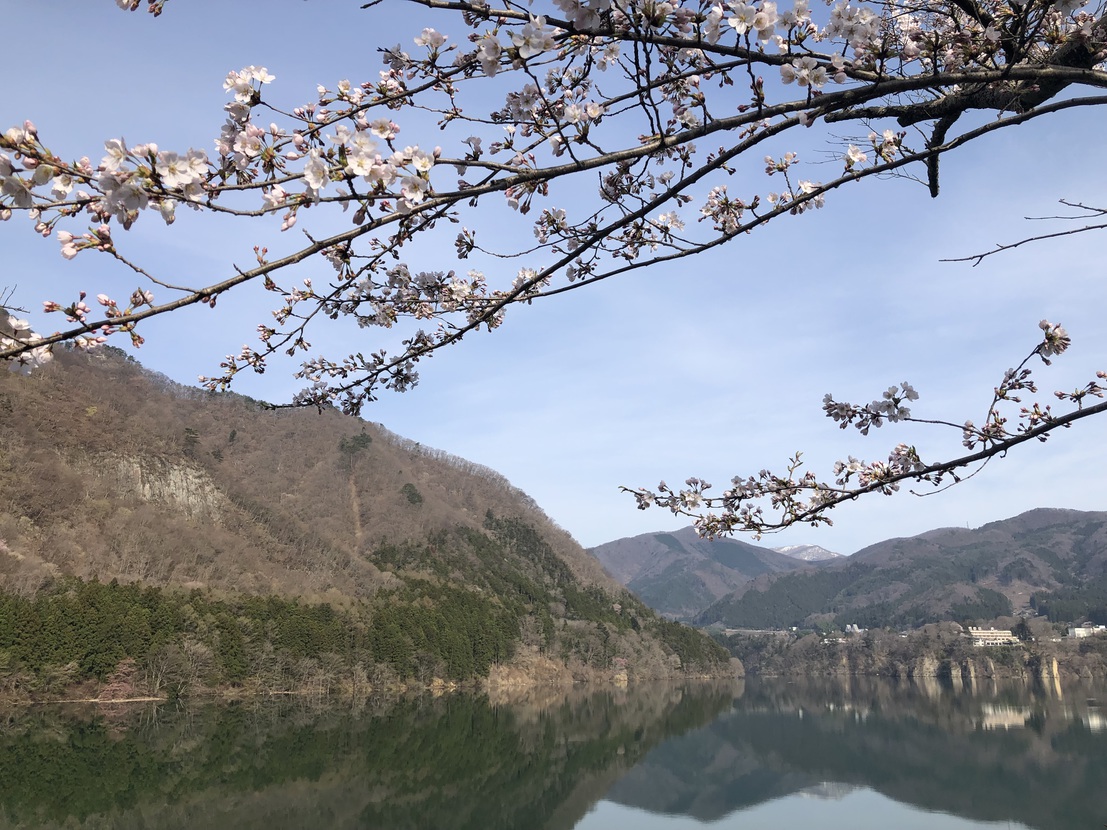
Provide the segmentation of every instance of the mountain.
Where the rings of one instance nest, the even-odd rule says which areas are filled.
[[[945,619],[988,619],[1034,609],[1057,620],[1107,617],[1107,513],[1051,509],[1038,509],[975,529],[943,528],[912,537],[887,540],[815,570],[762,578],[721,599],[696,618],[698,624],[722,623],[727,626],[758,628],[808,626],[818,622],[872,626],[913,626]]]
[[[286,684],[297,659],[332,650],[361,667],[386,664],[394,677],[464,679],[515,666],[522,673],[665,673],[675,666],[719,667],[720,651],[705,637],[660,619],[603,572],[602,567],[525,495],[492,470],[426,447],[334,410],[274,409],[244,396],[210,393],[177,385],[110,348],[88,355],[62,351],[51,366],[26,378],[4,372],[0,386],[0,671],[40,673],[72,662],[71,679],[107,678],[125,656],[136,659],[141,677],[150,676],[153,657],[186,665],[190,679],[216,683],[246,676],[274,654],[279,658],[265,669]]]
[[[332,596],[363,596],[393,581],[372,554],[382,543],[400,544],[465,527],[481,529],[487,516],[518,518],[534,528],[582,586],[609,585],[599,565],[527,497],[494,471],[404,439],[379,426],[330,411],[268,409],[263,403],[239,395],[213,395],[168,381],[113,350],[89,356],[61,354],[57,369],[23,378],[6,373],[0,380],[0,438],[3,454],[0,469],[0,536],[14,554],[0,570],[0,581],[12,591],[30,591],[55,574],[234,591],[268,591],[314,599]]]
[[[795,556],[731,539],[706,540],[699,537],[693,528],[689,527],[672,533],[650,533],[609,542],[589,550],[618,582],[626,586],[651,607],[668,616],[680,619],[691,618],[720,598],[760,576],[790,571],[805,566],[805,562]]]
[[[816,545],[792,545],[773,548],[776,552],[807,562],[820,562],[842,558],[843,554],[836,553]]]

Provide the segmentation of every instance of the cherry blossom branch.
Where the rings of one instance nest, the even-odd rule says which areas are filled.
[[[818,184],[791,195],[790,199],[777,203],[773,209],[755,215],[749,221],[734,225],[732,229],[706,242],[667,254],[638,261],[560,287],[534,294],[535,298],[553,296],[580,288],[586,285],[653,265],[673,261],[705,252],[746,234],[777,217],[803,212],[808,206],[821,207],[826,195],[843,186],[864,178],[889,174],[915,163],[924,162],[955,149],[995,131],[1063,110],[1077,107],[1107,105],[1107,96],[1060,101],[1032,111],[997,119],[966,132],[938,146],[929,146],[924,150],[914,153],[904,153],[887,161],[864,168],[851,166],[846,174],[825,183]],[[892,140],[887,130],[883,136],[872,135],[870,139],[877,147],[877,157],[881,157],[879,148]],[[944,259],[939,261],[968,261],[976,257],[966,257],[959,259]]]
[[[246,365],[260,371],[277,352],[307,350],[308,325],[349,315],[360,325],[413,325],[400,354],[307,360],[298,373],[312,384],[295,402],[322,405],[337,401],[356,412],[378,384],[402,390],[415,382],[414,364],[478,328],[496,329],[508,309],[652,264],[708,250],[777,217],[816,208],[835,187],[918,164],[929,165],[934,190],[937,158],[991,131],[1074,106],[1101,106],[1107,96],[1044,103],[1066,87],[1107,88],[1107,75],[1092,62],[1103,50],[1103,11],[1085,11],[1077,0],[838,3],[816,20],[804,0],[783,11],[774,2],[642,2],[635,0],[559,0],[546,16],[539,4],[412,0],[435,12],[456,14],[469,34],[456,40],[429,27],[414,37],[415,57],[399,46],[381,50],[385,68],[376,79],[319,88],[318,99],[297,107],[278,106],[261,95],[274,78],[259,66],[229,73],[223,87],[232,95],[213,162],[200,150],[183,154],[110,140],[102,163],[62,161],[40,142],[32,124],[6,132],[0,146],[0,220],[23,210],[41,235],[56,235],[67,260],[92,249],[111,255],[130,271],[182,296],[156,304],[141,291],[128,306],[98,299],[107,312],[97,319],[78,302],[45,304],[78,325],[36,342],[11,337],[0,349],[0,358],[16,358],[62,340],[128,331],[136,344],[135,324],[258,280],[281,299],[272,324],[258,326],[261,347],[227,358],[222,376],[207,381],[222,389]],[[178,204],[243,220],[276,216],[287,231],[303,217],[337,207],[350,210],[354,228],[318,238],[307,231],[308,246],[272,259],[259,250],[257,266],[197,290],[160,278],[122,254],[112,224],[129,229],[152,207],[170,224]],[[458,262],[475,252],[528,263],[514,275],[413,269],[401,258],[414,240],[433,238],[440,223],[470,221],[480,200],[499,193],[521,216],[548,197],[552,183],[594,173],[600,182],[588,205],[543,208],[531,226],[539,244],[497,249],[478,243],[479,229],[464,227],[454,243]],[[909,124],[940,118],[924,149],[910,149],[902,132],[870,133],[871,149],[845,147],[845,173],[827,184],[801,178],[799,158],[785,146],[766,157],[764,171],[784,184],[769,191],[752,185],[741,200],[717,182],[745,167],[755,148],[822,120],[829,122],[894,118]],[[405,109],[437,116],[451,149],[402,145],[397,136]],[[503,107],[487,115],[464,110],[466,90],[498,74],[509,78]],[[326,287],[280,285],[284,270],[322,255],[337,273]],[[955,115],[975,105],[1018,112],[947,140]],[[84,214],[94,219],[87,234],[61,227]],[[705,156],[694,143],[717,135],[723,147]],[[698,206],[694,226],[681,213],[690,203]],[[140,0],[120,0],[120,7],[134,11]],[[456,186],[442,171],[457,169]],[[146,3],[158,15],[165,2]]]
[[[1086,397],[1105,398],[1107,372],[1098,372],[1096,379],[1072,393],[1054,392],[1055,398],[1075,404],[1071,411],[1058,415],[1037,403],[1020,409],[1017,428],[1012,432],[998,411],[998,405],[1022,403],[1014,393],[1021,390],[1036,391],[1026,364],[1036,356],[1049,366],[1051,357],[1064,353],[1072,342],[1062,326],[1042,320],[1043,339],[1015,369],[1008,370],[994,394],[984,426],[977,428],[970,419],[961,426],[947,421],[915,418],[906,404],[919,398],[908,383],[888,388],[881,399],[865,405],[841,403],[826,394],[823,411],[843,429],[853,425],[863,436],[886,423],[917,423],[951,427],[962,432],[962,444],[971,452],[941,461],[924,463],[915,447],[901,443],[892,449],[887,461],[865,462],[852,457],[834,463],[834,480],[819,480],[811,471],[800,473],[803,464],[800,452],[793,455],[782,475],[763,470],[755,476],[733,478],[730,488],[721,496],[705,495],[713,486],[701,479],[689,478],[682,489],[674,489],[662,482],[655,489],[621,487],[636,498],[640,510],[656,506],[692,519],[700,535],[712,537],[745,530],[759,536],[799,524],[833,524],[827,513],[840,504],[874,493],[890,495],[898,491],[902,482],[927,483],[939,489],[969,478],[990,460],[1030,440],[1045,441],[1052,432],[1107,411],[1107,401],[1085,406]],[[956,472],[974,466],[979,468],[967,475]]]
[[[1107,412],[1107,400],[1098,404],[1067,413],[1026,432],[989,445],[983,449],[948,460],[887,473],[882,469],[894,467],[894,463],[874,462],[878,467],[863,485],[852,488],[843,488],[793,476],[802,466],[799,453],[790,461],[787,476],[772,476],[767,471],[742,483],[748,495],[737,497],[708,497],[701,495],[712,485],[693,479],[686,481],[689,489],[675,492],[662,482],[656,491],[640,488],[619,488],[638,498],[640,507],[658,506],[692,519],[699,533],[708,538],[749,531],[757,537],[801,524],[834,524],[825,514],[837,506],[872,493],[892,495],[903,481],[927,482],[938,486],[948,475],[954,484],[967,480],[973,474],[957,476],[954,472],[1004,455],[1011,449],[1030,440],[1044,440],[1055,430],[1069,427],[1080,420]],[[783,510],[780,520],[765,520],[762,508],[741,504],[751,498],[768,498],[774,508]],[[731,504],[740,505],[732,516],[724,514],[708,514],[702,511]],[[901,456],[911,460],[913,448],[902,445],[889,455],[899,463]],[[810,500],[804,507],[792,510],[786,509],[804,492],[813,494]],[[852,462],[845,462],[847,470]]]

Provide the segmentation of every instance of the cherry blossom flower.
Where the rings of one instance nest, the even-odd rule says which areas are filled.
[[[476,54],[476,58],[479,63],[484,74],[490,77],[495,76],[500,70],[500,62],[502,51],[501,45],[496,35],[490,32],[486,32],[481,36]]]
[[[519,32],[513,32],[511,37],[520,57],[525,60],[536,56],[555,47],[556,41],[552,30],[547,28],[544,16],[530,18],[529,22],[523,26]]]
[[[447,37],[432,28],[424,28],[421,34],[414,38],[414,44],[426,47],[433,51],[437,51],[446,42]]]
[[[1038,325],[1044,333],[1044,340],[1039,348],[1039,352],[1043,358],[1062,354],[1071,345],[1071,340],[1068,334],[1062,326],[1043,319]]]
[[[739,36],[744,35],[755,28],[754,24],[759,10],[753,5],[747,3],[742,0],[732,0],[728,5],[732,14],[727,19],[727,24],[736,31]]]
[[[809,86],[814,89],[819,89],[827,83],[828,77],[825,67],[820,64],[813,58],[809,56],[802,56],[794,59],[790,64],[783,64],[780,69],[782,82],[788,84],[795,82],[802,87]]]
[[[33,196],[28,182],[16,175],[7,175],[0,183],[0,196],[7,198],[12,207],[24,209],[30,208],[33,204]]]
[[[846,170],[852,170],[855,165],[863,165],[868,159],[867,155],[856,146],[850,143],[844,158],[846,165]]]
[[[304,167],[303,175],[305,184],[316,193],[321,192],[330,182],[329,168],[318,149],[312,149],[308,155],[308,161]]]

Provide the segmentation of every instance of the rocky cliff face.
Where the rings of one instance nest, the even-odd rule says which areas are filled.
[[[192,521],[218,523],[227,507],[227,500],[208,473],[196,465],[171,461],[167,459],[141,455],[129,455],[113,458],[102,458],[88,470],[105,486],[125,497],[131,497],[143,502],[164,506],[182,514]]]

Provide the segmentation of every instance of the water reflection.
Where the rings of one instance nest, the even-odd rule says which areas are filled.
[[[846,826],[863,826],[872,811],[856,810],[854,788],[868,793],[887,827],[933,827],[1026,826],[1048,830],[1102,827],[1107,821],[1107,733],[1102,732],[1101,690],[988,685],[975,689],[843,679],[802,683],[749,683],[732,708],[706,727],[664,743],[611,788],[606,799],[626,806],[706,822],[720,822],[719,827],[797,826],[781,815],[764,825],[749,820],[801,808],[816,792],[833,798],[818,805],[821,830],[842,813]],[[597,830],[608,825],[585,821],[578,830]],[[731,826],[725,817],[744,816]],[[766,802],[776,802],[771,811],[760,807]]]
[[[462,695],[371,703],[358,709],[310,707],[301,701],[185,709],[23,710],[7,713],[0,736],[0,829],[23,827],[149,828],[480,828],[484,830],[580,830],[791,827],[1018,828],[1068,830],[1107,824],[1107,732],[1100,703],[1107,690],[1094,688],[954,687],[847,681],[632,688],[504,700]]]
[[[781,828],[817,828],[823,830],[971,830],[1028,830],[1024,824],[1013,822],[977,822],[952,815],[929,812],[893,801],[871,790],[854,790],[830,802],[805,798],[801,794],[763,804],[732,814],[708,825],[688,816],[648,813],[613,802],[603,801],[574,830],[613,830],[617,828],[633,828],[639,830],[777,830]]]
[[[177,710],[167,708],[98,711],[24,710],[10,713],[0,739],[0,827],[221,828],[474,828],[485,830],[569,830],[625,771],[667,738],[704,725],[729,706],[735,690],[727,685],[585,692],[493,703],[486,697],[461,695],[375,702],[357,710],[311,707],[302,700]]]

